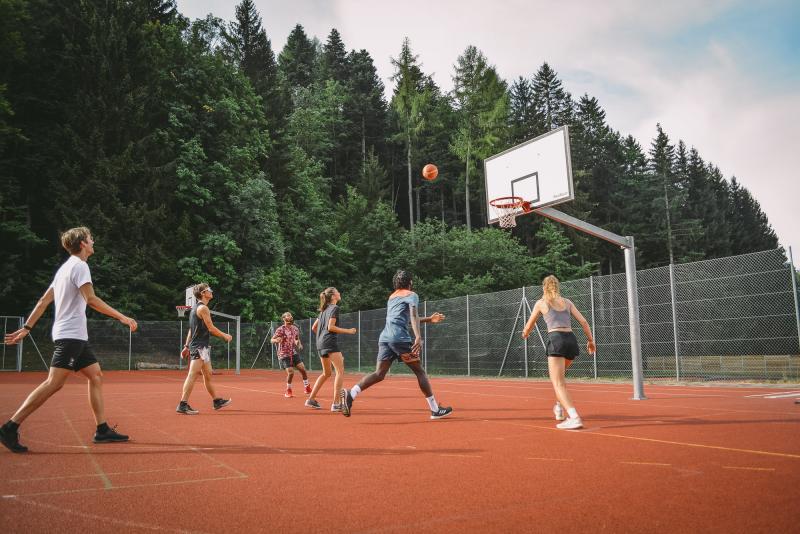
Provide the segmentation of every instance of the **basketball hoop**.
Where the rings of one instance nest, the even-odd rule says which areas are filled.
[[[189,310],[191,310],[191,306],[179,305],[177,305],[176,308],[178,316],[179,317],[184,317],[186,312]]]
[[[521,197],[513,196],[501,197],[488,201],[494,213],[497,217],[500,228],[512,228],[516,226],[515,216],[531,211],[530,203],[526,201]]]

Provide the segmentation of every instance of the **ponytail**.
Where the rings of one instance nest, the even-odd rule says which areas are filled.
[[[542,284],[543,292],[543,297],[548,306],[552,306],[556,299],[561,296],[560,293],[560,283],[557,277],[550,275],[545,277]]]
[[[338,291],[333,287],[329,287],[320,293],[320,298],[319,311],[321,312],[325,310],[329,306],[334,295]]]

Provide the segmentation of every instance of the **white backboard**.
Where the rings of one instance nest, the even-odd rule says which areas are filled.
[[[573,200],[574,194],[568,130],[566,125],[552,131],[527,141],[484,160],[485,192],[490,224],[498,222],[498,216],[494,209],[489,205],[489,201],[500,197],[517,196],[530,203],[533,209],[557,204]]]
[[[193,286],[190,286],[186,288],[185,293],[185,305],[188,306],[193,307],[195,303],[195,299],[193,291]]]

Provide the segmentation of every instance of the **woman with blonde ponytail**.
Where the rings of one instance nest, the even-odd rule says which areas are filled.
[[[316,335],[316,345],[322,362],[323,372],[318,378],[304,406],[316,409],[322,409],[316,398],[322,386],[332,374],[331,367],[335,368],[336,374],[334,380],[333,399],[330,411],[336,412],[341,411],[341,405],[339,401],[339,392],[342,387],[344,372],[344,364],[343,355],[338,346],[338,334],[356,334],[356,328],[340,328],[337,324],[339,317],[339,310],[338,303],[341,299],[341,295],[335,287],[327,287],[320,295],[320,304],[319,308],[320,314],[312,326],[312,330]]]
[[[549,374],[555,393],[557,401],[553,409],[558,429],[582,429],[583,423],[574,406],[570,395],[566,388],[565,376],[566,370],[579,354],[579,347],[570,323],[573,316],[580,324],[587,338],[587,351],[594,356],[596,348],[589,324],[570,300],[561,296],[559,279],[551,274],[542,281],[543,297],[536,302],[531,316],[523,330],[522,337],[527,339],[539,317],[543,316],[547,326],[548,336],[547,349]],[[567,412],[567,418],[564,414],[565,408]]]

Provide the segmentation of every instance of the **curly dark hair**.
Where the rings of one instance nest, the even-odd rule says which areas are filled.
[[[393,277],[393,287],[395,290],[400,289],[410,289],[412,282],[412,276],[410,272],[403,270],[398,270]]]

